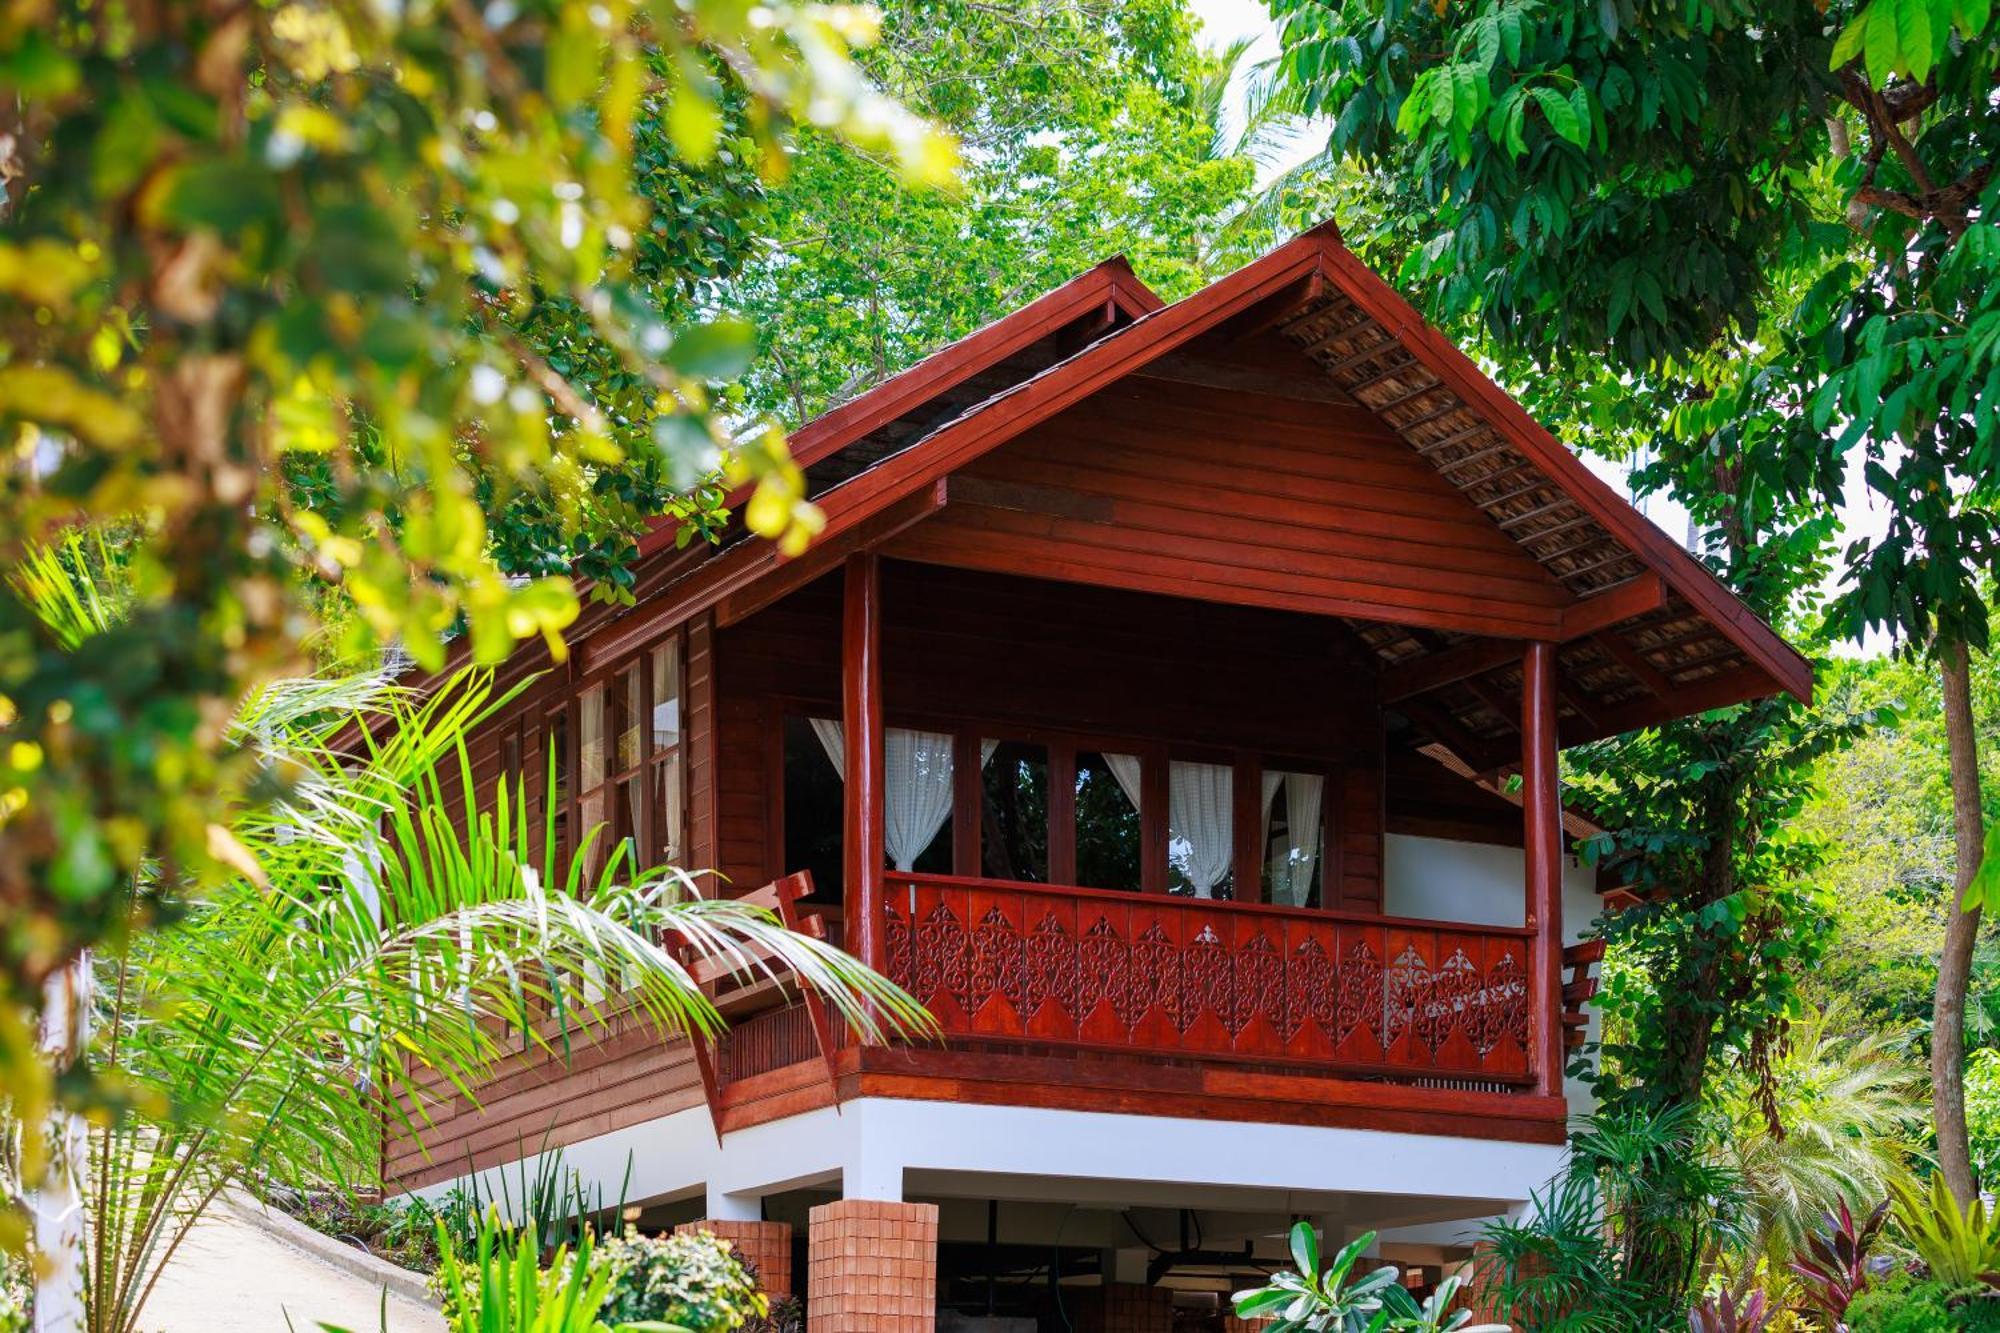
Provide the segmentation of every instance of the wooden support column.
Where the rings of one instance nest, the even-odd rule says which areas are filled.
[[[886,968],[883,904],[885,855],[884,808],[884,727],[881,670],[881,594],[879,557],[870,551],[850,556],[845,565],[842,672],[843,730],[845,790],[844,823],[845,918],[848,948],[862,961],[879,972]]]
[[[1531,1055],[1542,1095],[1562,1095],[1565,1057],[1562,1033],[1562,810],[1558,785],[1555,645],[1545,642],[1529,642],[1523,655],[1522,754],[1526,906],[1526,924],[1533,932],[1530,973]]]

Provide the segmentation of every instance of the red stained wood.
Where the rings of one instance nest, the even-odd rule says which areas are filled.
[[[1666,586],[1657,574],[1645,573],[1606,591],[1581,600],[1563,610],[1561,637],[1563,641],[1590,636],[1610,627],[1661,608],[1666,602]]]
[[[1564,1061],[1561,1025],[1562,953],[1562,833],[1557,762],[1555,648],[1549,643],[1531,643],[1523,655],[1522,739],[1523,797],[1527,907],[1526,918],[1534,935],[1531,969],[1535,1003],[1532,1007],[1533,1057],[1540,1092],[1553,1096],[1561,1093]]]
[[[1022,1041],[1164,1059],[1292,1064],[1326,1074],[1470,1079],[1507,1085],[1531,1082],[1526,1053],[1534,1028],[1530,932],[1238,903],[898,873],[891,876],[885,919],[890,974],[942,1023],[947,1040]]]
[[[885,856],[883,790],[882,590],[879,558],[871,552],[850,557],[845,567],[842,650],[842,701],[846,843],[844,848],[845,884],[851,911],[850,949],[864,962],[879,971],[884,965],[881,899]]]

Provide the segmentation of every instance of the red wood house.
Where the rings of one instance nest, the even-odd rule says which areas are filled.
[[[1809,666],[1680,548],[1586,469],[1322,227],[1180,302],[1164,306],[1120,260],[1107,262],[803,427],[792,442],[827,528],[796,560],[740,533],[678,551],[666,532],[645,556],[636,607],[587,613],[567,664],[540,677],[476,747],[485,779],[556,750],[555,817],[564,837],[601,822],[652,859],[717,870],[719,892],[759,892],[913,991],[944,1028],[941,1044],[860,1046],[822,1027],[801,1001],[761,987],[712,1051],[616,1019],[562,1064],[522,1057],[471,1106],[440,1089],[425,1133],[389,1147],[391,1177],[425,1192],[546,1148],[629,1193],[658,1224],[705,1221],[758,1255],[769,1283],[805,1289],[815,1332],[944,1327],[1145,1329],[1226,1325],[1219,1304],[1301,1215],[1423,1265],[1453,1258],[1470,1222],[1518,1207],[1557,1167],[1585,968],[1564,950],[1598,910],[1589,878],[1567,854],[1557,748],[1776,691],[1810,692]]]

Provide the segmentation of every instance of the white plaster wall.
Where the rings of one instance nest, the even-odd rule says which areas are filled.
[[[1384,912],[1395,916],[1486,925],[1520,927],[1525,919],[1525,853],[1519,848],[1390,833],[1385,839]],[[1564,857],[1563,930],[1566,943],[1578,940],[1603,909],[1594,887],[1596,873],[1573,857]],[[1595,1103],[1586,1086],[1571,1078],[1565,1086],[1572,1114],[1585,1112]],[[1597,1041],[1600,1021],[1595,1008],[1588,1008],[1587,1039]]]
[[[1525,918],[1525,861],[1522,849],[1426,837],[1390,834],[1385,838],[1384,911],[1391,915],[1494,926],[1521,927]],[[1565,857],[1563,907],[1565,941],[1575,942],[1602,910],[1594,885],[1594,872],[1571,857]]]

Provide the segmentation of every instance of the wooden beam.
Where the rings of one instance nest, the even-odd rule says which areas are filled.
[[[1270,310],[1260,315],[1247,318],[1242,328],[1231,330],[1230,337],[1235,341],[1243,341],[1290,322],[1321,301],[1324,290],[1324,277],[1316,270],[1304,277],[1296,291],[1273,298]]]
[[[1490,771],[1511,762],[1512,756],[1503,752],[1504,748],[1490,744],[1475,736],[1445,710],[1423,700],[1409,699],[1395,706],[1402,713],[1448,747],[1476,772]]]
[[[717,623],[724,627],[734,625],[843,565],[849,555],[876,548],[943,510],[949,499],[950,480],[940,477],[934,485],[833,536],[822,534],[802,555],[788,558],[782,556],[763,578],[724,596],[717,605]]]
[[[1482,675],[1517,662],[1520,654],[1519,641],[1496,638],[1483,638],[1471,640],[1397,668],[1384,676],[1381,703],[1392,704],[1422,695],[1438,688]]]
[[[887,970],[883,891],[885,874],[884,789],[884,727],[881,662],[882,610],[880,558],[870,551],[849,556],[845,568],[842,669],[844,772],[844,855],[847,946],[860,960],[878,972]]]
[[[1532,1065],[1537,1075],[1537,1091],[1546,1096],[1562,1096],[1565,1058],[1562,1024],[1562,811],[1558,784],[1555,644],[1534,641],[1526,647],[1522,663],[1523,798],[1526,923],[1532,931],[1529,1003]]]
[[[1664,581],[1657,573],[1647,572],[1607,590],[1582,599],[1561,611],[1559,641],[1566,642],[1596,634],[1624,621],[1658,610],[1666,603],[1666,589]]]
[[[1592,637],[1592,642],[1601,648],[1650,692],[1656,696],[1666,696],[1674,689],[1671,680],[1628,640],[1621,635],[1607,630]]]

